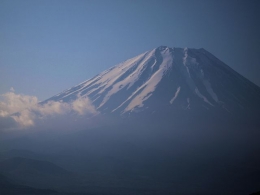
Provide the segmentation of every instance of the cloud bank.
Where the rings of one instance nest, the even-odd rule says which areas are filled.
[[[20,128],[26,128],[34,125],[36,120],[45,118],[49,116],[62,115],[67,114],[73,112],[79,115],[92,114],[98,114],[95,108],[87,97],[77,97],[77,99],[68,103],[60,101],[59,102],[55,101],[50,101],[44,104],[40,103],[39,102],[37,97],[20,94],[16,94],[13,89],[9,92],[1,95],[0,108],[0,115],[1,121],[5,120],[12,118]]]
[[[37,97],[33,96],[29,96],[25,95],[15,94],[12,88],[12,91],[1,95],[0,110],[0,116],[4,117],[14,113],[19,112],[25,109],[29,109],[34,106],[38,103],[38,101]]]

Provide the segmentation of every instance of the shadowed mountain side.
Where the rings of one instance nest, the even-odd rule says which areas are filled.
[[[41,103],[43,104],[50,100],[55,101],[70,102],[86,96],[101,114],[111,114],[127,116],[146,111],[147,117],[154,112],[160,112],[162,119],[166,116],[165,112],[178,112],[184,110],[194,110],[191,112],[206,112],[210,115],[229,115],[241,118],[252,118],[259,119],[255,116],[260,114],[260,107],[259,103],[260,99],[260,88],[232,69],[213,55],[204,49],[176,48],[162,46],[146,52],[110,68],[94,77],[56,95]]]
[[[0,194],[7,195],[44,195],[58,195],[59,193],[53,190],[45,189],[37,189],[26,186],[19,185],[14,183],[4,176],[0,174]]]
[[[73,185],[80,181],[80,177],[50,162],[39,160],[30,159],[21,157],[12,157],[14,158],[7,159],[0,162],[0,172],[17,183],[24,185],[33,187],[38,188],[47,188],[58,189],[68,185]]]

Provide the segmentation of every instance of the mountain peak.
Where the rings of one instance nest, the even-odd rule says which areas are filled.
[[[255,104],[260,100],[260,90],[256,86],[233,70],[204,49],[173,48],[165,46],[160,46],[152,50],[139,55],[115,66],[80,84],[53,97],[49,100],[69,102],[83,96],[87,96],[99,112],[104,113],[117,113],[124,114],[134,112],[147,111],[151,113],[161,108],[174,111],[196,109],[208,111],[209,110],[218,110],[229,113],[243,112],[248,109],[255,109]]]
[[[160,46],[155,49],[162,51],[160,50],[170,49],[170,47],[161,45],[162,46]]]

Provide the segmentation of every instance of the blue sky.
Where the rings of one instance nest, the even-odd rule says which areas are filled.
[[[41,101],[94,76],[110,67],[146,51],[162,45],[174,47],[204,48],[247,78],[260,86],[260,66],[259,62],[260,44],[260,1],[256,0],[245,1],[235,0],[224,1],[202,0],[181,0],[177,1],[171,0],[102,0],[22,0],[0,0],[0,94],[6,93],[12,87],[19,93],[37,96]]]

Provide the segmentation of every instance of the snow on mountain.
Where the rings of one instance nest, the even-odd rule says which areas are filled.
[[[111,68],[86,81],[59,94],[47,100],[69,102],[81,97],[87,96],[92,102],[96,109],[102,113],[118,113],[122,114],[144,110],[156,111],[157,107],[162,107],[166,109],[196,109],[196,108],[208,110],[215,109],[219,109],[226,112],[231,112],[244,111],[252,109],[256,110],[260,97],[260,91],[259,87],[255,85],[236,72],[204,49],[173,48],[162,46],[130,59]]]

